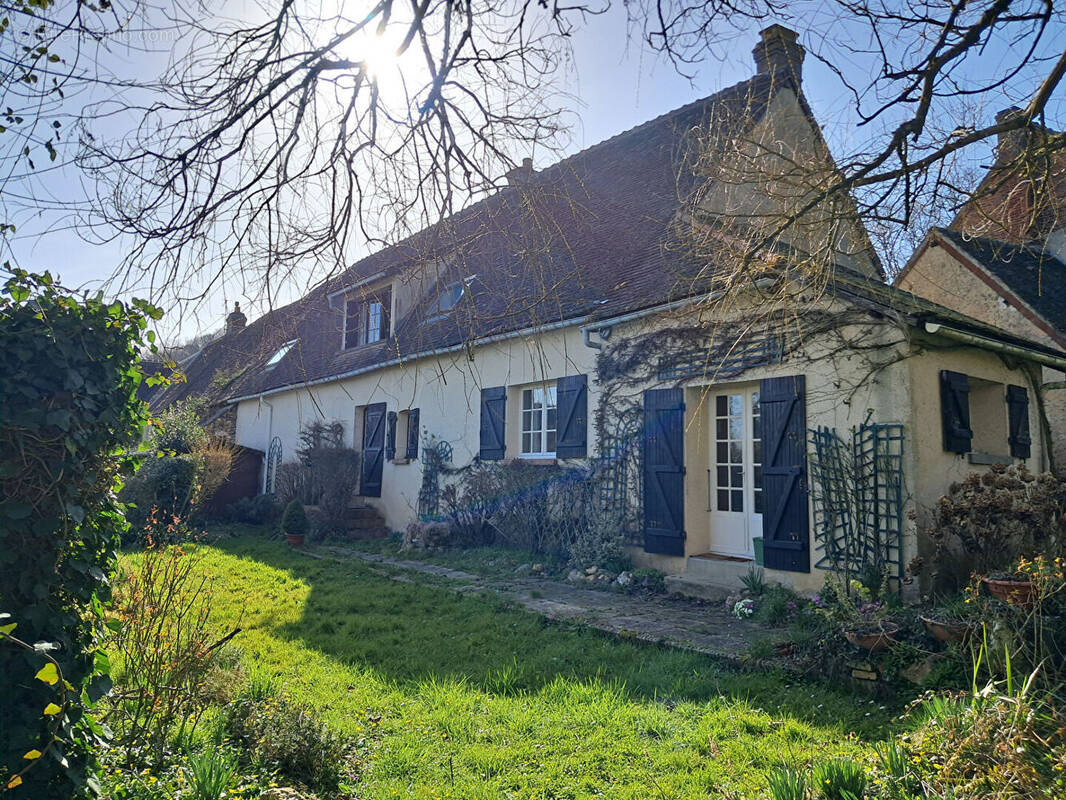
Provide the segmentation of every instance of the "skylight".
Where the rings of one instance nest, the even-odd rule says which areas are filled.
[[[285,356],[297,342],[299,340],[292,340],[283,344],[264,365],[266,369],[271,369],[277,365]]]

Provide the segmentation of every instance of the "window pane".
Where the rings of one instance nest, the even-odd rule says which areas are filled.
[[[752,420],[753,430],[753,438],[757,439],[761,439],[761,418],[759,415],[755,415]]]
[[[547,390],[547,404],[552,407],[557,407],[557,386],[550,386]]]
[[[540,431],[542,428],[542,415],[543,413],[538,406],[531,413],[531,422],[530,429],[534,431]]]
[[[723,440],[728,438],[728,419],[718,419],[716,422],[716,438]]]
[[[730,463],[737,464],[743,463],[742,443],[738,442],[729,442],[729,459]]]
[[[531,390],[533,401],[533,407],[538,408],[543,406],[544,402],[544,392],[542,388],[536,388]]]
[[[743,487],[743,466],[734,466],[730,468],[730,486],[736,488]]]
[[[719,416],[725,416],[727,413],[727,397],[724,395],[718,395],[716,398],[716,414]]]
[[[729,395],[729,411],[730,415],[739,416],[743,414],[743,395]]]
[[[521,445],[523,453],[529,453],[533,452],[531,444],[531,435],[528,433],[523,433],[522,436],[522,445]]]
[[[761,489],[762,485],[762,466],[755,466],[753,470],[753,486],[757,489]]]
[[[754,509],[754,513],[759,514],[763,514],[763,497],[761,491],[755,491],[753,497]]]
[[[717,509],[720,511],[729,511],[729,492],[724,490],[719,490],[717,493]]]
[[[717,485],[720,487],[728,486],[729,474],[728,467],[722,466],[718,466],[716,470]]]
[[[757,440],[753,442],[753,461],[758,464],[762,464],[762,444],[761,440]]]
[[[731,510],[739,512],[743,512],[743,492],[734,490],[730,492],[731,496]]]
[[[728,445],[724,442],[719,442],[716,446],[716,459],[718,463],[728,463]]]
[[[533,391],[528,389],[523,391],[522,395],[523,401],[523,409],[531,409],[533,402]]]
[[[729,438],[735,440],[741,440],[744,438],[743,425],[743,421],[742,417],[730,417],[729,422]]]
[[[557,429],[557,409],[553,406],[549,406],[547,413],[547,428],[553,431]]]
[[[556,432],[552,430],[546,434],[547,442],[545,452],[550,453],[554,453],[556,449]]]

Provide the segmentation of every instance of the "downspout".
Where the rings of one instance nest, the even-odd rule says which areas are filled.
[[[260,406],[265,405],[269,408],[268,423],[268,431],[266,451],[266,459],[269,460],[270,445],[272,441],[273,415],[274,408],[272,404],[266,400],[264,395],[261,393],[258,399]],[[261,494],[266,494],[266,484],[268,469],[268,464],[264,459]]]

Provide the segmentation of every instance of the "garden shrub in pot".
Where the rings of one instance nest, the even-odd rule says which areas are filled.
[[[303,505],[297,500],[293,500],[286,507],[281,520],[280,526],[290,545],[298,546],[302,545],[309,528],[309,524]]]

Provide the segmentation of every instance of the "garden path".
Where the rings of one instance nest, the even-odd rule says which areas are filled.
[[[711,603],[665,596],[641,596],[584,587],[546,577],[517,577],[504,579],[479,575],[452,568],[336,546],[320,546],[303,553],[314,558],[356,559],[389,568],[380,573],[394,580],[408,581],[426,578],[455,583],[456,590],[477,592],[489,590],[547,618],[581,624],[620,636],[656,643],[739,662],[755,642],[784,632],[732,616],[723,603]],[[781,659],[774,659],[775,665],[786,666]]]

